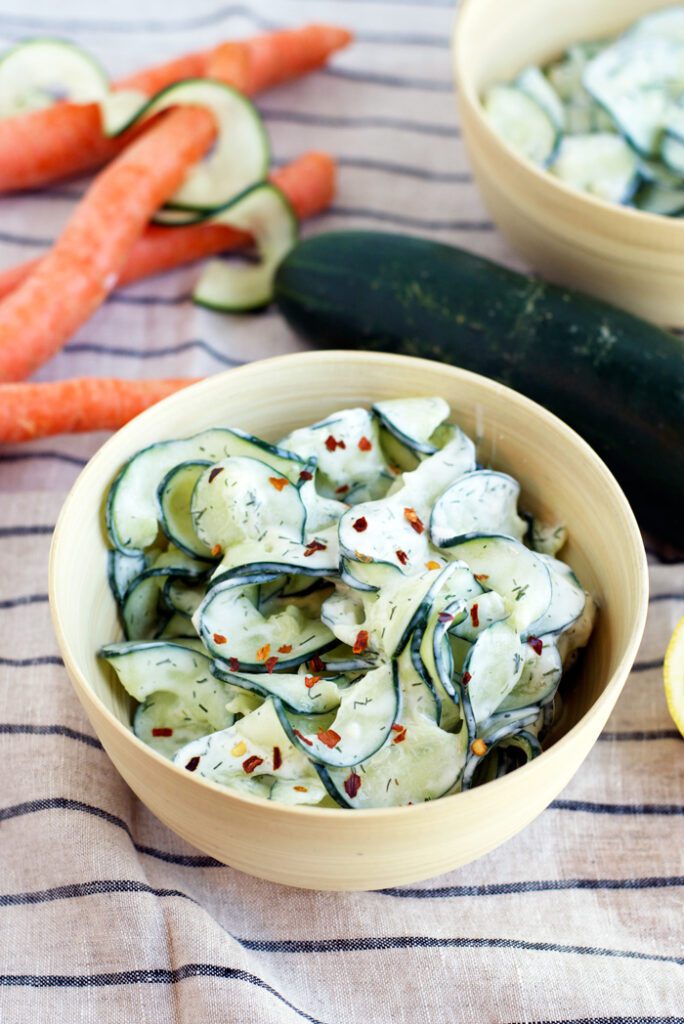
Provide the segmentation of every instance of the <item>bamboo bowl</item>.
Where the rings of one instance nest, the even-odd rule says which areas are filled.
[[[272,881],[314,889],[361,890],[417,881],[466,864],[516,834],[552,801],[580,766],[607,720],[631,668],[644,627],[648,594],[646,559],[635,519],[616,481],[592,450],[570,429],[544,409],[503,386],[479,376],[434,362],[396,356],[332,351],[289,355],[221,373],[173,396],[138,417],[109,440],[82,471],[63,507],[54,535],[50,563],[50,600],[55,631],[72,683],[102,744],[126,782],[158,818],[195,847],[238,869]],[[129,456],[152,441],[192,434],[213,425],[238,425],[270,440],[343,407],[392,397],[443,394],[464,430],[480,437],[479,458],[517,476],[523,485],[523,508],[568,523],[571,539],[564,555],[602,606],[587,658],[568,692],[562,734],[535,762],[478,789],[409,808],[354,811],[281,806],[231,792],[176,767],[140,742],[131,732],[131,703],[109,669],[95,657],[100,645],[121,635],[106,577],[106,542],[102,522],[103,495],[117,470]]]
[[[463,136],[476,181],[488,210],[502,233],[534,269],[553,281],[582,290],[658,323],[684,327],[684,219],[662,217],[611,204],[579,192],[517,154],[502,141],[491,128],[479,98],[490,84],[509,81],[526,65],[543,63],[560,54],[571,43],[616,35],[641,16],[669,4],[664,0],[623,0],[619,3],[571,0],[465,0],[455,24],[454,62]]]

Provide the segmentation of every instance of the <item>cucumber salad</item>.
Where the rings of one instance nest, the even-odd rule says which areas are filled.
[[[237,429],[214,428],[188,438],[154,443],[129,459],[112,484],[106,500],[110,586],[118,604],[125,640],[105,645],[99,652],[136,704],[132,729],[141,740],[182,768],[231,789],[283,803],[364,808],[414,804],[465,790],[500,776],[536,757],[557,713],[560,678],[591,634],[596,606],[568,565],[556,557],[567,537],[564,527],[547,525],[518,512],[519,484],[509,475],[478,464],[474,442],[450,421],[448,403],[437,397],[381,401],[371,409],[349,408],[289,434],[275,446]]]
[[[496,84],[484,95],[484,106],[493,128],[510,146],[569,185],[607,201],[666,216],[684,215],[684,5],[663,8],[641,19],[615,40],[580,43],[569,48],[562,58],[541,68],[534,66],[526,67],[511,84]]]

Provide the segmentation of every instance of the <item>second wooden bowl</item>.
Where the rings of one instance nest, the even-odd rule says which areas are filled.
[[[454,40],[454,64],[463,136],[478,187],[496,225],[533,268],[550,279],[597,296],[655,322],[671,326],[684,326],[684,219],[662,217],[611,204],[579,192],[517,154],[500,139],[490,125],[479,98],[490,84],[509,81],[527,64],[542,64],[559,55],[571,43],[615,36],[640,17],[667,4],[664,0],[623,0],[619,3],[573,0],[464,0],[457,19]]]
[[[110,439],[81,473],[64,506],[55,531],[50,564],[50,599],[55,631],[72,683],[108,755],[135,793],[168,826],[200,850],[247,873],[281,883],[317,889],[370,889],[417,881],[463,865],[499,845],[537,816],[557,795],[580,766],[606,722],[631,668],[644,627],[648,593],[645,555],[633,515],[615,480],[589,446],[551,414],[511,390],[481,377],[434,362],[380,354],[327,352],[298,354],[259,362],[207,379],[148,410]],[[234,793],[176,767],[139,741],[131,731],[131,703],[111,672],[95,656],[100,645],[121,635],[106,576],[106,542],[102,522],[103,497],[118,468],[134,452],[153,441],[188,435],[213,425],[236,425],[270,440],[339,409],[392,397],[441,394],[450,402],[454,418],[470,435],[481,437],[478,458],[514,475],[523,483],[522,506],[553,521],[565,521],[571,534],[564,556],[602,605],[596,629],[572,687],[566,688],[562,735],[535,761],[505,777],[474,790],[421,805],[393,809],[354,811],[281,806]]]

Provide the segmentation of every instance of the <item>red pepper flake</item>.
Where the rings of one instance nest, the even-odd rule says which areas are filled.
[[[397,734],[394,738],[393,742],[396,744],[403,742],[406,738],[407,731],[406,727],[396,723],[391,726],[393,731]]]
[[[323,673],[326,669],[326,665],[318,655],[316,655],[308,661],[308,666],[311,671],[317,673]]]
[[[353,647],[353,654],[361,654],[367,649],[369,641],[369,635],[367,630],[360,630],[357,634]]]
[[[222,553],[222,547],[220,544],[216,544],[211,548],[211,553],[212,557],[219,557]]]
[[[229,660],[229,667],[232,672],[237,672],[240,667],[238,658],[232,657]]]
[[[529,636],[526,642],[533,650],[538,656],[541,656],[543,649],[543,641],[539,638],[535,636]]]
[[[169,737],[173,735],[173,729],[168,727],[156,727],[151,730],[152,737]]]
[[[317,683],[321,681],[321,676],[315,675],[310,676],[305,676],[304,682],[307,689],[313,688]]]
[[[317,739],[326,746],[331,749],[337,746],[341,739],[340,735],[332,729],[320,730],[317,734]]]
[[[227,643],[227,639],[225,635],[217,633],[213,633],[212,637],[213,641],[217,645],[222,645]]]
[[[478,603],[474,603],[470,609],[470,616],[473,628],[479,628],[479,614]]]
[[[299,738],[303,743],[309,746],[313,746],[313,743],[297,729],[293,729],[293,734]]]
[[[473,754],[478,757],[481,757],[485,755],[487,751],[487,745],[484,740],[480,738],[476,738],[471,744],[471,750]]]
[[[366,518],[362,516],[353,522],[352,525],[356,532],[364,532],[367,528],[368,524]]]
[[[430,571],[434,571],[440,569],[441,567],[440,563],[432,560],[425,563],[425,567]]]
[[[424,532],[424,525],[419,517],[413,508],[404,508],[404,517],[414,530],[416,533],[421,534]]]
[[[308,543],[306,548],[304,552],[304,557],[308,557],[312,556],[315,552],[323,551],[327,549],[327,544],[321,542],[317,540],[313,540]]]
[[[395,553],[398,560],[402,565],[406,565],[408,561],[408,556],[406,552],[398,548]]]
[[[487,574],[474,574],[474,578],[479,582],[485,581],[489,579],[489,575]]]
[[[342,495],[346,494],[350,489],[350,485],[345,484],[335,489],[335,493]]]
[[[285,644],[278,647],[278,652],[284,654],[290,653],[292,650],[292,644]]]
[[[277,664],[279,659],[275,656],[270,656],[265,663],[268,674],[272,674]]]
[[[284,477],[269,477],[269,482],[276,490],[280,492],[289,484],[289,480]]]
[[[273,770],[276,771],[281,767],[282,763],[282,756],[279,746],[273,746],[272,758]]]
[[[366,436],[362,436],[358,442],[358,446],[359,450],[366,452],[372,450],[372,443]]]
[[[325,445],[329,452],[334,452],[337,448],[346,449],[346,443],[342,440],[337,440],[330,434],[325,441]]]
[[[348,778],[344,782],[344,789],[348,796],[352,799],[356,796],[361,786],[362,781],[361,776],[352,771]]]
[[[438,615],[438,621],[441,623],[445,623],[454,621],[454,615],[450,613],[446,612],[440,612]]]
[[[302,470],[299,475],[299,479],[302,481],[309,481],[313,479],[313,474],[307,470]]]
[[[471,674],[467,671],[463,674],[462,681],[462,685],[467,686],[468,685],[472,678]]]
[[[243,762],[242,765],[243,771],[247,774],[251,774],[259,765],[263,764],[263,759],[256,755],[252,755]]]
[[[261,662],[265,662],[269,658],[270,652],[270,644],[265,644],[256,651],[256,660]]]
[[[304,786],[299,785],[295,785],[293,788],[295,792],[300,792],[304,793],[308,792],[308,788]]]
[[[224,467],[219,466],[213,468],[210,472],[208,480],[209,483],[212,483],[215,478],[222,472]]]
[[[193,773],[197,768],[200,762],[200,756],[192,756],[185,766],[185,769]]]

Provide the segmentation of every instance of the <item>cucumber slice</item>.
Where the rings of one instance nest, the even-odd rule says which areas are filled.
[[[424,674],[417,669],[411,648],[407,646],[396,660],[396,669],[400,686],[402,714],[407,721],[414,721],[424,717],[436,723],[441,725],[442,698],[433,685],[432,680],[424,678]]]
[[[553,697],[559,685],[563,669],[561,658],[555,642],[546,638],[539,653],[528,644],[522,673],[518,681],[499,706],[499,711],[510,711],[547,702]]]
[[[565,670],[571,667],[577,655],[578,650],[587,644],[593,628],[598,609],[596,603],[591,596],[587,594],[585,605],[581,615],[565,630],[557,638],[557,644]]]
[[[148,555],[142,552],[129,555],[111,549],[108,553],[108,579],[111,592],[119,605],[123,603],[126,592],[133,581],[149,567],[150,561]]]
[[[376,403],[371,407],[384,428],[402,445],[411,451],[431,455],[438,449],[430,440],[435,431],[449,417],[450,411],[447,401],[439,397],[428,397],[388,400]]]
[[[583,135],[565,136],[550,170],[568,185],[610,202],[623,204],[631,201],[639,183],[639,161],[636,153],[619,135],[603,132]]]
[[[490,737],[485,754],[479,756],[473,755],[469,757],[463,773],[461,790],[466,791],[525,764],[541,753],[541,745],[534,734],[515,725],[508,726],[503,725],[499,733]],[[504,752],[515,752],[519,755],[515,761],[506,759],[504,770],[497,770],[498,758]],[[493,760],[493,770],[487,772],[487,766]]]
[[[561,524],[547,524],[536,518],[531,520],[530,539],[531,547],[537,552],[553,556],[559,552],[567,541],[567,528]]]
[[[251,674],[240,672],[232,672],[224,662],[213,661],[211,671],[216,678],[253,692],[264,698],[275,697],[279,699],[288,711],[303,715],[316,715],[334,711],[340,704],[342,692],[351,682],[345,675],[339,675],[320,677],[312,674],[274,673]]]
[[[170,757],[188,741],[213,730],[225,728],[233,723],[233,715],[226,710],[226,702],[230,694],[230,688],[210,675],[210,659],[197,651],[174,643],[157,641],[149,643],[117,644],[105,645],[98,654],[111,665],[125,690],[141,704],[134,717],[134,733],[165,756]]]
[[[592,97],[609,112],[624,137],[637,152],[646,157],[657,155],[661,132],[673,107],[672,90],[674,84],[684,82],[684,48],[681,44],[659,37],[626,36],[604,50],[587,65],[583,75],[583,84]]]
[[[542,558],[512,538],[489,535],[481,535],[464,541],[450,548],[449,552],[452,557],[465,561],[479,581],[485,583],[488,589],[495,590],[503,598],[510,616],[510,625],[524,633],[545,614],[551,602],[552,592],[550,573]]]
[[[148,640],[157,636],[167,626],[171,613],[161,600],[161,592],[168,578],[182,578],[190,580],[204,580],[207,574],[207,566],[174,549],[170,549],[158,557],[150,567],[134,579],[127,589],[121,607],[121,613],[125,635],[128,640]],[[188,631],[185,624],[183,630]]]
[[[416,576],[395,578],[379,591],[378,595],[366,599],[367,618],[365,624],[369,632],[371,648],[390,658],[396,658],[402,653],[415,630],[424,627],[439,595],[448,590],[450,581],[461,567],[452,562],[439,572],[429,570]]]
[[[317,803],[324,797],[324,791],[311,764],[290,741],[280,723],[271,700],[266,700],[261,706],[228,728],[194,741],[179,750],[174,758],[175,763],[198,775],[230,788],[271,799],[278,799],[278,793],[274,791],[274,782],[291,783],[282,787],[289,793],[286,802]],[[294,785],[303,785],[299,800],[295,795]]]
[[[338,639],[349,647],[353,647],[359,632],[366,625],[366,610],[358,592],[347,587],[336,589],[326,598],[321,607],[321,619]],[[374,635],[372,638],[369,629],[369,646],[374,651],[378,649],[378,642]]]
[[[211,546],[200,540],[194,527],[191,512],[191,502],[193,491],[198,480],[212,463],[206,460],[195,460],[180,463],[168,472],[158,487],[159,516],[162,529],[172,544],[188,554],[197,558],[212,559]]]
[[[269,670],[269,658],[276,658],[279,671],[294,668],[306,660],[335,646],[337,642],[327,626],[318,619],[308,617],[303,610],[290,603],[272,614],[263,614],[258,607],[258,584],[272,580],[274,576],[265,574],[234,578],[217,584],[210,589],[193,619],[197,631],[211,655],[221,660],[236,659],[240,671],[264,672]],[[290,648],[281,652],[278,648]]]
[[[297,429],[280,440],[280,445],[295,453],[302,459],[315,461],[317,467],[316,478],[316,487],[325,498],[347,501],[352,490],[360,485],[376,486],[379,477],[383,477],[380,488],[375,498],[382,497],[391,481],[383,476],[388,469],[382,450],[377,422],[365,408],[354,408],[342,411],[310,426]]]
[[[435,547],[446,548],[458,543],[467,536],[485,530],[522,540],[528,525],[517,513],[517,503],[521,487],[515,480],[506,474],[483,470],[470,473],[460,478],[440,496],[434,505],[430,519],[430,538]]]
[[[545,166],[551,161],[557,149],[560,139],[558,130],[546,110],[534,99],[517,87],[498,85],[489,89],[484,100],[485,110],[495,132],[514,150],[538,165]]]
[[[139,121],[148,119],[164,110],[180,105],[202,106],[208,108],[216,119],[218,132],[215,144],[208,156],[188,173],[183,184],[168,204],[178,209],[193,211],[213,210],[228,203],[247,189],[260,182],[267,176],[270,159],[270,148],[267,135],[259,113],[249,99],[229,85],[208,79],[189,79],[163,89],[130,116],[128,122],[105,112],[105,123],[110,122],[115,129],[113,134],[118,135]]]
[[[423,570],[427,562],[431,559],[427,530],[414,508],[395,499],[356,505],[344,514],[338,523],[340,552],[348,559],[362,565],[368,560],[375,563],[383,563],[397,568],[401,574],[412,575]]]
[[[311,759],[319,764],[338,767],[350,767],[364,761],[378,751],[389,738],[400,711],[400,691],[396,672],[391,665],[385,664],[371,671],[343,692],[339,706],[334,717],[321,723],[323,729],[312,727],[307,716],[295,716],[279,702],[274,703],[280,720],[292,743]]]
[[[472,708],[477,724],[483,722],[498,709],[506,697],[513,691],[521,677],[525,663],[526,651],[515,628],[506,620],[494,624],[484,631],[472,647],[464,662],[463,682],[467,687]]]
[[[497,592],[493,591],[482,592],[466,601],[466,617],[461,621],[456,621],[448,625],[448,632],[454,636],[462,639],[471,644],[475,642],[480,634],[495,622],[501,621],[508,617],[508,612],[504,600]]]
[[[191,618],[198,608],[205,595],[206,587],[204,583],[194,584],[188,583],[176,577],[168,577],[163,585],[161,596],[163,601],[172,613],[176,613],[187,618]]]
[[[680,177],[684,177],[684,139],[681,134],[668,130],[664,136],[661,145],[661,158],[666,166]],[[681,120],[679,123],[679,132],[682,129]]]
[[[13,47],[0,58],[0,118],[14,117],[29,111],[51,106],[58,102],[91,103],[100,101],[109,92],[109,83],[105,71],[92,56],[74,44],[60,39],[38,38],[25,41]]]
[[[541,107],[553,124],[557,132],[562,133],[565,129],[565,110],[559,97],[547,78],[537,66],[530,66],[523,70],[516,79],[514,85],[534,101]]]
[[[331,796],[342,806],[354,809],[401,806],[434,800],[448,793],[457,791],[465,762],[467,734],[465,729],[457,734],[445,732],[433,720],[421,714],[414,717],[403,716],[390,740],[378,752],[353,769],[319,765],[318,771]]]
[[[475,445],[459,428],[451,428],[449,440],[432,455],[424,459],[415,470],[403,473],[395,482],[390,492],[392,496],[397,495],[404,503],[418,510],[427,526],[431,509],[439,496],[452,484],[463,475],[476,469]]]
[[[651,13],[638,20],[626,33],[626,37],[634,39],[645,39],[653,37],[661,37],[674,42],[684,43],[684,8],[680,5],[674,5]]]
[[[149,101],[149,97],[141,91],[128,89],[124,90],[116,89],[107,93],[100,101],[100,116],[104,136],[113,137],[123,132],[133,123]]]
[[[302,542],[304,535],[306,513],[299,491],[288,477],[263,461],[246,456],[234,456],[223,460],[204,470],[197,480],[191,499],[191,519],[198,537],[209,551],[217,547],[226,552],[241,542],[261,540],[268,531],[272,531],[280,538]],[[268,544],[261,542],[262,555],[268,550]]]
[[[551,600],[544,614],[530,626],[530,631],[536,636],[542,637],[548,634],[554,634],[566,629],[579,618],[583,611],[587,597],[579,581],[570,567],[565,563],[550,556],[541,554],[540,557],[549,570],[551,582]]]
[[[106,504],[106,522],[112,544],[122,553],[135,554],[154,543],[159,529],[157,492],[160,484],[169,472],[182,462],[204,460],[214,463],[231,456],[246,456],[260,459],[293,482],[297,481],[305,463],[296,455],[273,446],[237,429],[215,428],[184,439],[159,442],[140,451],[124,465],[111,486]]]
[[[684,212],[684,183],[679,187],[669,187],[660,185],[656,183],[650,183],[642,186],[636,195],[635,202],[636,207],[645,212],[665,216],[682,216]]]
[[[247,541],[228,548],[212,580],[212,586],[236,575],[261,574],[265,573],[289,577],[283,584],[283,589],[291,591],[292,576],[322,577],[337,574],[339,557],[336,533],[329,531],[320,533],[302,543],[279,535],[273,530],[268,530],[260,539]]]
[[[217,311],[238,313],[262,308],[272,301],[274,275],[281,261],[298,240],[298,221],[290,203],[281,190],[271,183],[257,184],[238,197],[222,211],[212,215],[211,222],[226,224],[249,233],[255,241],[258,262],[248,264],[222,260],[210,260],[193,291],[193,301],[197,304]]]
[[[306,511],[306,531],[309,536],[319,531],[324,531],[337,524],[347,508],[347,504],[339,500],[324,497],[317,491],[316,470],[315,463],[311,463],[312,467],[309,472],[313,474],[311,479],[304,479],[299,485],[299,492]],[[347,492],[345,499],[349,497]]]
[[[596,56],[605,48],[605,42],[585,43],[575,44],[568,48],[563,58],[547,66],[546,72],[549,82],[563,103],[580,103],[589,97],[582,84],[583,72],[588,62]]]

